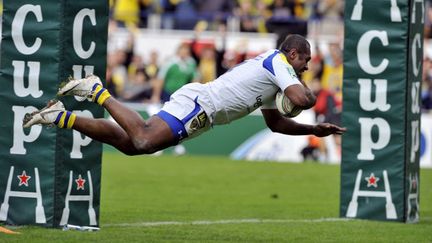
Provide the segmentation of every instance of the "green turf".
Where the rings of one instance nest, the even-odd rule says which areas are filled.
[[[318,222],[313,220],[323,218],[338,218],[340,167],[312,163],[300,164],[278,163],[257,163],[234,161],[219,157],[151,157],[147,156],[129,157],[114,153],[105,153],[103,159],[101,215],[101,232],[87,232],[65,231],[35,227],[16,228],[22,235],[10,235],[0,234],[0,242],[162,242],[219,242],[223,241],[238,242],[432,242],[432,170],[421,170],[421,222],[417,224],[389,223],[357,220],[330,222]],[[241,219],[286,220],[282,222],[273,221],[258,223],[248,222],[240,223],[195,225],[190,222],[202,221],[217,222],[221,220],[241,220]],[[180,225],[145,226],[145,222],[164,222],[173,221],[187,223]]]

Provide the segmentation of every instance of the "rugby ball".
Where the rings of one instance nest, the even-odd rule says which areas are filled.
[[[302,111],[302,109],[294,105],[290,100],[283,92],[279,90],[276,95],[275,99],[275,103],[278,110],[283,116],[290,117],[295,117],[301,113]]]

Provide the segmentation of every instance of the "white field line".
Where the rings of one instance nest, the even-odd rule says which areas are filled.
[[[320,218],[318,219],[241,219],[219,220],[215,220],[189,221],[173,221],[151,222],[141,222],[129,223],[107,224],[102,224],[102,227],[145,227],[170,226],[205,225],[230,224],[254,224],[277,223],[310,223],[333,222],[349,221],[352,219],[342,218]]]

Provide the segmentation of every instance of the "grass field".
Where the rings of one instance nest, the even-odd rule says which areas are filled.
[[[100,221],[102,231],[96,232],[65,231],[35,227],[24,227],[15,229],[21,235],[12,235],[0,234],[0,242],[173,242],[339,242],[432,242],[432,170],[421,170],[421,222],[417,224],[409,224],[338,219],[340,170],[338,166],[323,165],[311,163],[300,164],[278,163],[257,163],[234,161],[221,157],[172,157],[168,156],[156,157],[143,156],[139,157],[128,157],[115,153],[105,153],[103,159],[101,216]]]

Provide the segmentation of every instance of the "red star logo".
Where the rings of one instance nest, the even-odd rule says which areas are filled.
[[[24,186],[28,187],[28,182],[31,177],[32,176],[27,176],[26,173],[25,169],[20,176],[19,174],[18,176],[17,176],[19,180],[19,184],[18,186],[26,185]]]
[[[77,184],[77,190],[84,190],[84,185],[86,181],[86,180],[82,178],[81,174],[79,174],[78,179],[75,180],[75,181]]]
[[[376,188],[377,188],[378,184],[377,186],[377,182],[381,179],[377,177],[375,177],[374,173],[371,173],[369,177],[365,177],[365,180],[368,182],[367,187],[371,187],[372,186]]]

